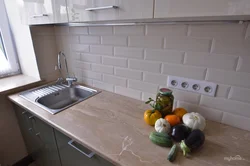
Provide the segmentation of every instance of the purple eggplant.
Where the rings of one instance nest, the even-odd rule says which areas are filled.
[[[191,131],[187,126],[180,124],[175,126],[172,128],[172,130],[171,135],[174,141],[179,142],[187,138],[189,135]]]
[[[185,156],[192,151],[197,149],[201,147],[204,143],[205,139],[205,135],[204,134],[201,130],[197,129],[195,130],[193,130],[186,139],[181,141],[180,146],[183,152],[184,157]]]

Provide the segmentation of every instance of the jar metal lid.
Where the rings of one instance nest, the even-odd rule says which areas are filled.
[[[171,90],[167,88],[161,88],[159,91],[160,94],[164,95],[168,95],[172,94],[172,90]]]

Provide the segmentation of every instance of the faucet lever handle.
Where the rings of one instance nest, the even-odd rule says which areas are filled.
[[[67,77],[66,80],[68,82],[68,86],[72,86],[73,81],[74,82],[77,82],[77,78],[75,77]]]

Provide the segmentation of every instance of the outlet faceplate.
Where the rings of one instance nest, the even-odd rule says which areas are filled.
[[[167,86],[170,88],[173,88],[181,90],[189,91],[206,95],[211,96],[215,96],[215,95],[217,88],[217,84],[210,82],[198,80],[191,79],[180,77],[172,76],[168,76]]]

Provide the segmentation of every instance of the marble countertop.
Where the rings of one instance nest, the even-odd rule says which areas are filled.
[[[22,98],[15,94],[8,97],[15,103],[28,110],[39,118],[58,130],[85,146],[116,165],[127,166],[165,166],[170,165],[193,166],[218,166],[227,165],[250,166],[250,132],[225,125],[210,121],[207,121],[207,126],[204,131],[206,138],[204,146],[198,151],[192,154],[190,158],[185,158],[180,151],[174,163],[171,163],[166,159],[170,148],[164,148],[151,143],[148,137],[151,131],[154,131],[154,128],[144,123],[143,116],[144,110],[148,108],[143,102],[106,91],[102,91],[101,93],[90,98],[63,111],[55,115],[50,114],[41,108]]]

